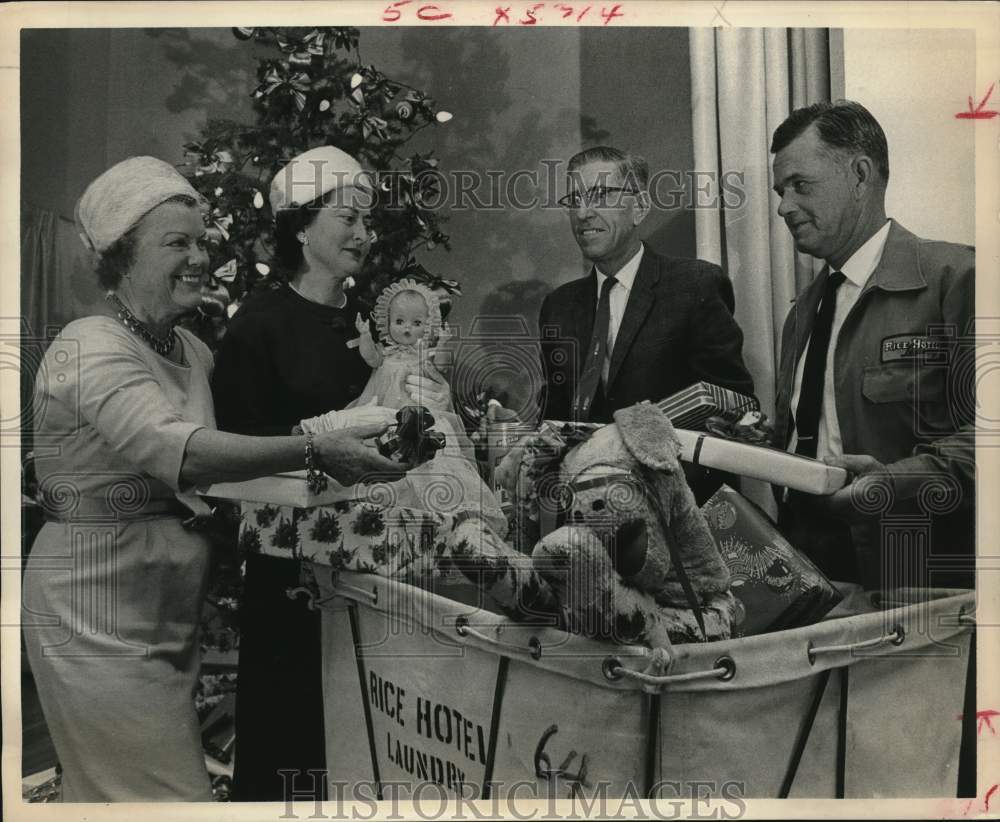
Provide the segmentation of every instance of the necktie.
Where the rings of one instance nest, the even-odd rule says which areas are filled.
[[[817,435],[823,400],[826,364],[836,300],[836,292],[846,278],[842,272],[834,271],[828,275],[820,308],[816,315],[807,350],[795,420],[797,439],[796,453],[815,458],[817,453]]]
[[[593,330],[585,366],[579,380],[573,406],[577,421],[586,421],[590,419],[591,408],[602,377],[602,371],[607,353],[610,322],[610,291],[617,281],[614,277],[607,277],[602,284]]]

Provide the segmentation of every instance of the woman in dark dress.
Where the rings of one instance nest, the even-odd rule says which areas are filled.
[[[355,159],[334,147],[321,147],[294,158],[272,181],[269,199],[276,218],[276,257],[288,280],[280,288],[251,296],[233,317],[219,351],[212,385],[218,424],[222,430],[265,435],[286,435],[304,419],[323,416],[321,430],[393,421],[396,412],[375,406],[340,411],[364,389],[371,370],[350,340],[358,336],[354,326],[359,307],[345,291],[344,280],[358,274],[370,247],[369,213],[374,193],[369,180]],[[236,713],[236,748],[232,799],[239,801],[281,801],[293,784],[278,771],[297,771],[294,789],[309,792],[314,784],[307,771],[325,771],[319,614],[285,593],[300,584],[298,561],[255,554],[247,557],[240,613],[240,645]],[[438,388],[414,376],[414,388],[434,393]],[[320,779],[316,792],[325,795],[325,780]]]

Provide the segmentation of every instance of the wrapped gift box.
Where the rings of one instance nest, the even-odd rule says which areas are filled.
[[[747,636],[805,626],[820,621],[843,597],[812,562],[783,538],[772,521],[756,506],[727,485],[723,485],[702,508],[722,555],[732,574],[732,591],[744,605],[746,616],[736,632],[736,636]]]
[[[438,536],[448,517],[402,507],[384,508],[362,501],[341,501],[331,505],[308,508],[270,503],[244,502],[242,506],[239,541],[242,550],[286,558],[307,560],[336,568],[397,578],[405,578],[433,570],[434,558],[444,550]]]
[[[288,472],[241,482],[216,483],[203,489],[199,489],[199,493],[205,496],[230,500],[269,503],[304,508],[327,505],[337,502],[355,500],[361,495],[361,486],[344,487],[328,476],[327,488],[318,494],[311,493],[307,487],[305,470]]]
[[[705,421],[710,417],[725,411],[735,410],[748,411],[758,409],[758,404],[755,399],[731,390],[706,382],[698,382],[657,403],[676,427],[692,430],[704,430]]]

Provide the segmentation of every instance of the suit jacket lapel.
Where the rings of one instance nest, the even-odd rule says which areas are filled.
[[[580,287],[577,292],[573,308],[573,321],[574,325],[573,334],[580,348],[578,353],[579,367],[582,371],[591,340],[597,303],[597,286],[596,273],[592,270],[589,276],[580,281]]]
[[[653,307],[655,300],[655,287],[660,279],[659,267],[652,254],[647,250],[643,256],[631,289],[620,328],[616,337],[609,368],[608,387],[613,385],[625,359],[627,353],[643,323]]]
[[[813,280],[793,303],[786,324],[786,331],[783,337],[779,375],[778,394],[787,398],[787,403],[791,402],[797,368],[812,330],[818,305],[821,299],[828,267],[824,267],[820,274]],[[789,406],[785,415],[778,409],[777,416],[785,419],[776,419],[775,438],[781,448],[786,449],[791,437],[793,423]],[[789,338],[789,322],[791,334]]]
[[[829,267],[825,265],[820,273],[807,288],[796,302],[793,309],[795,313],[795,359],[793,363],[793,374],[799,360],[803,354],[807,342],[811,334],[819,304],[822,298]]]

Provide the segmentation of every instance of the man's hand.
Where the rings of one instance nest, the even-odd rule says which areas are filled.
[[[423,406],[432,411],[447,411],[450,407],[450,387],[446,379],[432,362],[429,349],[421,341],[417,343],[419,360],[423,366],[420,374],[412,374],[406,377],[406,390],[415,404]]]
[[[889,482],[889,476],[885,465],[868,455],[844,455],[839,457],[825,457],[823,462],[830,466],[843,468],[848,471],[848,484],[828,497],[820,498],[833,516],[852,522],[859,521],[867,518],[868,514],[859,508],[853,500],[860,498],[865,500],[872,494],[877,493],[877,486]]]
[[[313,446],[316,465],[343,486],[347,487],[359,482],[394,481],[400,479],[411,466],[395,462],[380,455],[372,445],[365,442],[383,433],[389,427],[381,423],[353,427],[316,435]]]

